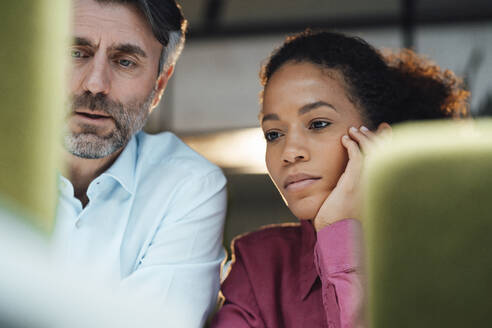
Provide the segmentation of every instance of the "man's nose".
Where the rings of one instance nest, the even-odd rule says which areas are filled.
[[[286,165],[301,161],[306,161],[310,159],[309,153],[308,146],[306,142],[302,136],[298,134],[287,135],[285,141],[284,148],[282,154],[282,162]]]
[[[108,95],[111,83],[110,73],[110,65],[105,58],[97,55],[93,57],[91,62],[88,66],[84,80],[84,91],[88,91],[95,95],[100,93]]]

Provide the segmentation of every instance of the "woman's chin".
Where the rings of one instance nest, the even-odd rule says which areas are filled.
[[[314,219],[318,212],[323,202],[324,198],[320,197],[309,197],[299,200],[295,201],[291,201],[288,203],[288,207],[297,219],[302,220],[310,220]]]

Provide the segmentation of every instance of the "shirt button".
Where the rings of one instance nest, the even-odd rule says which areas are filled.
[[[75,226],[77,229],[80,228],[81,224],[80,220],[79,220],[75,222]]]

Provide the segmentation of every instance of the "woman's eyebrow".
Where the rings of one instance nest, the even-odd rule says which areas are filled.
[[[316,109],[320,107],[328,107],[336,111],[338,110],[332,105],[324,101],[315,101],[317,102],[310,103],[303,106],[298,110],[298,115],[301,115],[305,114],[310,111]]]
[[[279,116],[276,114],[266,114],[265,116],[264,114],[261,120],[261,124],[262,123],[268,120],[279,120]]]

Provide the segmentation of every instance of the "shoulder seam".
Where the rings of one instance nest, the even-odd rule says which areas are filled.
[[[297,227],[301,225],[301,223],[299,222],[287,222],[283,223],[277,223],[265,225],[258,228],[258,229],[240,234],[234,237],[231,242],[231,250],[236,240],[254,233],[264,230],[272,228],[275,228],[280,227],[278,228],[287,227]]]

